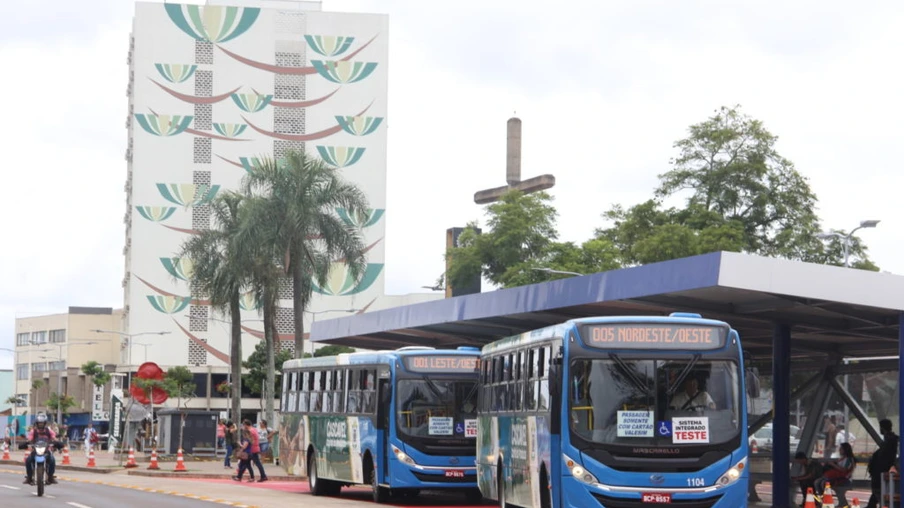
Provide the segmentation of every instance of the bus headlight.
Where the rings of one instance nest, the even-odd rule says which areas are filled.
[[[743,471],[746,466],[747,459],[746,457],[732,467],[716,481],[716,485],[721,487],[726,486],[736,481],[740,478]]]
[[[588,472],[580,465],[568,456],[563,454],[565,465],[572,475],[572,476],[585,483],[590,484],[596,484],[598,481],[595,476]]]
[[[393,445],[391,447],[392,451],[396,457],[399,461],[412,466],[416,465],[415,461],[400,449]]]

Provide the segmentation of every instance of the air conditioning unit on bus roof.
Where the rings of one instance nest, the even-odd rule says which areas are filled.
[[[435,350],[435,348],[433,347],[421,346],[406,346],[404,347],[399,348],[395,351],[406,351],[427,350]]]

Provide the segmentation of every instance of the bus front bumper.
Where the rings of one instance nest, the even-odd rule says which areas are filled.
[[[562,487],[560,493],[563,507],[586,508],[594,507],[609,508],[643,508],[647,506],[663,506],[667,504],[690,508],[735,508],[747,505],[747,482],[737,482],[724,488],[707,493],[684,493],[679,487],[670,492],[660,493],[644,493],[641,488],[636,492],[614,492],[584,483],[571,476],[564,476],[561,483]]]

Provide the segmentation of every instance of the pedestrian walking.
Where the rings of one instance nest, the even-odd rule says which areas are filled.
[[[84,449],[86,457],[89,457],[91,450],[95,444],[99,442],[99,437],[96,430],[93,427],[93,423],[89,422],[84,432]]]
[[[883,419],[879,421],[880,432],[883,436],[883,440],[879,447],[871,456],[867,469],[871,477],[871,496],[866,508],[877,508],[879,500],[881,496],[881,489],[882,475],[888,472],[894,464],[897,457],[899,437],[894,433],[891,420],[887,419]]]
[[[241,482],[243,478],[245,470],[247,470],[249,474],[249,482],[254,482],[254,472],[251,464],[252,437],[250,431],[244,430],[240,432],[239,447],[236,456],[239,462],[237,474],[233,476],[233,480]]]
[[[227,420],[224,425],[224,441],[226,449],[226,453],[224,461],[224,467],[227,469],[231,469],[231,460],[233,455],[239,448],[239,436],[235,425],[232,421]]]
[[[264,482],[268,480],[266,473],[260,459],[260,451],[259,436],[257,430],[252,425],[251,421],[247,419],[242,421],[245,431],[250,435],[251,443],[251,447],[250,460],[257,468],[260,474],[259,482]]]

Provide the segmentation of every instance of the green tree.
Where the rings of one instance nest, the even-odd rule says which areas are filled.
[[[287,351],[280,351],[275,354],[275,367],[273,371],[269,371],[269,362],[266,343],[262,341],[256,344],[254,352],[242,363],[247,372],[243,377],[243,382],[248,388],[251,393],[261,395],[262,410],[265,403],[264,398],[269,393],[271,397],[277,399],[281,397],[281,384],[282,366],[284,362],[290,360],[293,356]],[[266,386],[268,382],[268,376],[272,373],[272,388],[266,393]]]
[[[50,395],[46,403],[48,409],[55,412],[58,410],[63,414],[68,415],[70,407],[71,408],[78,404],[73,397],[68,395],[61,395],[53,391]]]
[[[111,379],[111,374],[105,371],[103,365],[102,365],[95,361],[89,361],[81,366],[82,373],[91,378],[94,385],[98,387],[104,387]]]
[[[183,366],[173,366],[166,371],[163,382],[163,387],[166,391],[169,397],[177,397],[177,406],[180,410],[179,450],[183,448],[183,439],[185,419],[186,415],[183,403],[187,403],[195,394],[196,385],[193,381],[194,377],[190,370]]]
[[[591,239],[580,245],[570,242],[557,242],[556,218],[557,212],[551,204],[552,197],[544,192],[526,194],[513,190],[503,195],[501,200],[484,207],[487,218],[487,227],[481,235],[476,232],[477,224],[472,222],[459,238],[459,246],[449,249],[446,254],[449,264],[448,278],[452,286],[464,284],[476,276],[482,276],[497,285],[508,287],[523,285],[572,275],[551,273],[537,270],[541,268],[584,274],[607,270],[618,267],[617,252],[610,240],[601,238]]]
[[[328,345],[314,351],[313,357],[321,357],[334,356],[339,354],[348,353],[354,353],[355,349],[351,347],[339,345]]]
[[[824,245],[816,236],[821,229],[816,211],[817,200],[806,179],[776,149],[777,137],[767,130],[761,122],[741,112],[740,105],[731,108],[723,107],[707,120],[691,126],[687,137],[674,143],[679,154],[670,162],[673,168],[659,176],[660,182],[653,199],[626,209],[617,204],[603,215],[612,225],[597,231],[597,237],[610,240],[618,249],[620,262],[624,265],[642,264],[720,250],[738,251],[797,260],[840,264],[839,249]],[[863,267],[870,267],[863,245],[856,239],[851,253]],[[662,208],[663,200],[684,197],[685,208]]]
[[[220,195],[211,202],[212,227],[192,236],[182,245],[180,255],[194,261],[191,281],[210,301],[212,308],[230,317],[230,357],[232,386],[231,401],[232,420],[239,421],[241,414],[241,364],[242,358],[241,333],[240,296],[249,279],[249,270],[247,260],[242,258],[243,248],[238,237],[244,214],[244,197],[239,193],[228,192]]]
[[[304,333],[303,315],[311,300],[314,282],[322,286],[326,285],[328,277],[336,264],[344,264],[350,276],[357,281],[363,275],[366,265],[366,252],[360,228],[345,223],[335,212],[342,208],[349,217],[357,217],[369,214],[368,203],[362,190],[343,179],[339,173],[317,158],[302,152],[290,152],[278,162],[266,157],[245,176],[243,186],[246,194],[257,197],[247,223],[243,240],[246,245],[262,244],[273,246],[276,251],[283,253],[284,265],[292,276],[295,344],[295,357],[301,357],[303,353]]]
[[[6,399],[4,403],[16,406],[20,405],[25,403],[25,400],[20,397],[16,395],[12,395]]]
[[[167,383],[166,379],[146,379],[135,377],[133,377],[131,381],[132,384],[142,390],[149,403],[149,414],[152,415],[151,422],[150,435],[154,444],[154,449],[156,449],[156,439],[152,439],[156,436],[156,428],[154,424],[155,419],[153,418],[154,410],[154,404],[153,393],[154,389],[162,390],[168,393],[168,389],[172,389],[172,385]]]

